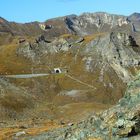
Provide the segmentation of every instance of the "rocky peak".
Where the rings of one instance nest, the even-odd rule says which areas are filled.
[[[140,21],[140,13],[134,13],[128,17],[128,21],[131,23],[132,29],[134,32],[140,32],[140,23],[139,25]]]
[[[116,26],[117,25],[122,26],[123,24],[127,24],[126,17],[124,16],[116,15],[103,12],[98,12],[96,13],[85,13],[82,15],[80,16],[90,21],[92,22],[90,23],[96,24],[97,27],[100,27],[101,24],[108,24],[112,26]]]
[[[128,18],[129,20],[134,21],[140,21],[140,13],[135,13],[131,14]]]
[[[9,22],[4,19],[5,18],[0,17],[0,23]]]
[[[95,32],[104,31],[108,32],[111,29],[116,26],[122,27],[120,26],[125,25],[129,24],[128,23],[127,17],[123,16],[115,15],[102,12],[99,12],[95,13],[83,13],[82,15],[78,16],[71,16],[66,18],[66,23],[69,29],[77,33],[77,34],[84,35],[91,34]]]

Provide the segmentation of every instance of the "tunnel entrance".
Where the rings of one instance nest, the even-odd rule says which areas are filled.
[[[58,74],[61,73],[63,72],[59,69],[61,68],[54,68],[54,73]]]

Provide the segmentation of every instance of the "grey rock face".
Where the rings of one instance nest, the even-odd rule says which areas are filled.
[[[128,21],[130,21],[133,31],[138,32],[140,31],[140,14],[139,13],[135,13],[133,14],[128,17]]]
[[[126,82],[130,80],[131,79],[131,75],[132,74],[128,73],[127,68],[135,66],[139,66],[140,62],[140,58],[139,53],[140,48],[135,39],[132,35],[124,32],[119,32],[115,31],[110,33],[105,33],[104,35],[100,36],[98,36],[93,40],[88,43],[84,44],[84,38],[78,37],[76,40],[72,39],[69,40],[62,37],[54,39],[53,41],[49,42],[44,38],[46,37],[39,37],[39,38],[35,43],[31,44],[27,42],[23,42],[17,52],[18,55],[22,55],[30,59],[34,62],[36,62],[41,59],[40,58],[41,56],[49,54],[59,54],[60,52],[64,52],[64,53],[68,52],[72,52],[75,56],[75,61],[77,57],[76,51],[79,55],[84,56],[90,56],[87,58],[83,58],[87,71],[91,71],[92,72],[96,64],[95,61],[99,59],[102,63],[102,60],[105,64],[109,64],[116,72],[121,79]],[[81,49],[78,48],[80,47],[85,46]]]
[[[0,26],[0,30],[3,32],[7,32],[13,35],[31,35],[36,36],[41,34],[45,34],[48,37],[57,37],[63,34],[69,33],[73,33],[81,35],[86,35],[95,33],[100,32],[107,32],[111,30],[112,28],[116,27],[120,27],[129,25],[132,26],[132,31],[138,31],[140,30],[139,25],[139,14],[137,13],[135,13],[128,17],[124,16],[111,14],[102,12],[98,12],[96,13],[85,13],[79,16],[73,15],[63,17],[47,20],[48,21],[42,23],[38,22],[27,23],[25,24],[20,24],[13,22],[9,22],[1,18]],[[45,27],[47,26],[52,27],[46,30]],[[61,26],[61,30],[60,28]]]
[[[140,21],[140,13],[134,13],[128,17],[128,20],[133,21]]]
[[[106,13],[85,13],[79,16],[75,16],[69,17],[66,18],[66,22],[69,28],[73,31],[81,35],[85,35],[95,33],[93,32],[98,32],[102,31],[107,32],[112,28],[116,26],[117,26],[127,25],[128,24],[127,17],[123,16],[119,16],[113,15]]]
[[[75,43],[79,43],[83,41],[83,38],[80,38],[77,40],[70,41],[63,38],[54,38],[54,40],[50,41],[49,41],[43,36],[39,37],[38,38],[34,43],[24,42],[21,44],[20,43],[20,47],[17,51],[17,54],[22,55],[25,57],[30,58],[32,58],[32,60],[38,57],[41,57],[42,55],[52,53],[50,54],[56,53],[63,52],[61,51],[65,52],[69,51],[70,47],[72,47],[72,44]]]

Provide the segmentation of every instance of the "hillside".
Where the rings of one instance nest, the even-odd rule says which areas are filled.
[[[75,15],[70,15],[63,17],[59,17],[54,19],[50,19],[44,22],[35,22],[22,24],[20,23],[10,22],[2,18],[0,18],[0,91],[0,130],[2,138],[10,138],[15,135],[18,131],[26,131],[28,135],[35,135],[53,128],[59,127],[63,127],[68,124],[78,123],[90,116],[94,114],[99,114],[112,107],[117,104],[120,99],[124,97],[128,84],[135,76],[139,72],[140,64],[140,19],[140,14],[135,13],[127,17],[126,16],[110,14],[102,12],[95,13],[85,13],[79,16]],[[41,127],[41,131],[37,129]],[[33,131],[30,133],[27,131]]]

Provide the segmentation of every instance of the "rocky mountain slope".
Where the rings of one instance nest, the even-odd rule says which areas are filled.
[[[125,136],[128,139],[137,140],[140,138],[139,134],[140,130],[139,123],[140,125],[140,115],[139,113],[140,99],[139,95],[140,91],[140,74],[138,74],[132,81],[128,83],[127,88],[127,89],[123,98],[119,100],[118,104],[108,110],[107,110],[102,113],[97,115],[95,114],[91,116],[87,119],[77,124],[73,124],[72,126],[68,126],[63,128],[58,128],[52,131],[47,132],[43,132],[43,133],[36,136],[32,136],[26,137],[27,140],[30,139],[39,140],[37,139],[62,140],[81,140],[86,139],[90,140],[94,139],[105,140],[110,139],[114,140],[118,140],[122,139],[122,140],[126,139]]]
[[[79,16],[75,15],[71,15],[63,17],[48,20],[42,23],[38,22],[28,23],[24,24],[9,22],[2,18],[0,18],[0,90],[0,124],[1,128],[9,127],[16,128],[14,133],[19,130],[15,124],[24,123],[22,124],[27,124],[26,129],[42,126],[46,120],[52,120],[59,128],[59,125],[75,123],[84,120],[89,116],[95,113],[100,113],[113,106],[123,97],[128,83],[134,78],[140,67],[140,43],[139,20],[140,14],[136,13],[129,16],[115,15],[101,12],[99,13],[85,13]],[[87,121],[87,128],[92,129],[96,126],[89,127]],[[109,124],[104,124],[107,126],[103,129],[108,129]],[[10,137],[15,135],[9,131]],[[121,109],[120,105],[118,108],[114,107],[116,110]],[[128,136],[128,133],[124,134],[121,136]],[[87,131],[82,128],[79,129],[82,131]],[[126,109],[123,113],[127,110],[128,105],[126,105]],[[111,127],[116,127],[114,123]],[[39,77],[40,73],[44,76]],[[28,121],[32,122],[29,126]],[[111,116],[104,115],[107,118]],[[88,136],[84,134],[85,139]],[[6,133],[1,137],[5,137]],[[79,132],[75,135],[79,136]],[[48,139],[52,139],[50,135]],[[105,122],[102,119],[102,124]],[[108,131],[105,132],[108,136]],[[40,122],[40,124],[35,123]]]

